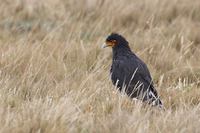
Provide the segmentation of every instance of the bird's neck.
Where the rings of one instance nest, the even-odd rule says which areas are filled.
[[[128,54],[132,53],[130,48],[128,47],[115,47],[111,50],[113,50],[113,60],[117,59],[119,56],[124,56]]]

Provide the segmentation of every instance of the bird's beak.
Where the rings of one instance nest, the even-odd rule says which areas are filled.
[[[103,46],[102,44],[101,48],[105,48],[109,46],[105,43],[103,43]]]

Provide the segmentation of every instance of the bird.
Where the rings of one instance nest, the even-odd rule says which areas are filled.
[[[147,103],[152,106],[156,106],[162,108],[163,108],[163,104],[159,96],[157,91],[154,86],[151,75],[147,66],[131,49],[129,45],[129,42],[121,35],[117,33],[111,33],[106,39],[104,45],[103,43],[102,48],[111,47],[112,49],[112,63],[110,71],[110,74],[112,82],[120,92],[123,92],[133,99],[134,98],[141,100],[143,102]]]

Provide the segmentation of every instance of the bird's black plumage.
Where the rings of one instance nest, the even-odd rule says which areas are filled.
[[[108,43],[112,43],[112,45],[108,45],[108,46],[112,46],[113,53],[112,64],[110,71],[113,84],[117,86],[117,87],[120,91],[124,90],[127,95],[132,98],[136,98],[154,105],[162,106],[162,103],[155,88],[154,88],[151,76],[149,71],[145,63],[134,54],[131,50],[128,43],[125,38],[120,35],[116,33],[113,33],[107,37],[106,41],[107,45]]]

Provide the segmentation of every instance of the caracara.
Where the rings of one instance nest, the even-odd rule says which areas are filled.
[[[126,93],[130,98],[136,98],[148,103],[149,104],[155,106],[163,107],[162,103],[155,88],[154,87],[150,73],[145,63],[131,51],[128,41],[122,36],[116,33],[112,33],[112,34],[108,36],[103,46],[103,48],[107,47],[111,47],[112,49],[113,54],[112,61],[112,65],[110,71],[112,81],[115,86],[122,92],[122,91]]]

